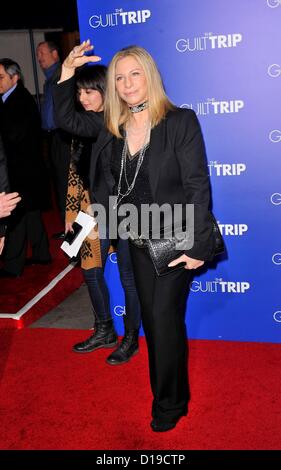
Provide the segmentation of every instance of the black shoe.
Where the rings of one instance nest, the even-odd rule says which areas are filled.
[[[153,400],[152,405],[152,410],[151,412],[152,418],[156,418],[157,420],[161,419],[157,417],[159,416],[157,402],[154,398]],[[181,413],[180,417],[175,420],[176,422],[182,417],[187,415],[188,413],[188,408],[187,406],[182,409],[182,415]]]
[[[52,259],[50,258],[46,260],[42,260],[35,258],[29,258],[25,261],[25,265],[27,266],[36,265],[47,265],[51,263],[52,261]]]
[[[128,362],[131,358],[133,356],[137,353],[139,349],[138,342],[138,337],[139,329],[135,330],[130,330],[126,331],[124,336],[120,344],[114,352],[107,358],[106,362],[111,365],[119,365]]]
[[[59,240],[60,239],[64,239],[65,233],[66,232],[63,231],[56,233],[52,235],[52,238],[55,239]]]
[[[153,431],[156,432],[165,432],[171,430],[176,427],[177,422],[170,422],[164,421],[158,418],[154,418],[151,422],[150,425]]]
[[[112,320],[108,320],[110,321],[97,322],[95,331],[93,335],[92,335],[86,340],[80,343],[75,344],[72,349],[74,352],[83,353],[89,353],[101,348],[109,348],[114,347],[117,343],[117,335],[114,328]]]
[[[20,274],[12,273],[8,271],[4,270],[6,269],[1,268],[0,271],[0,278],[18,278],[22,275]]]

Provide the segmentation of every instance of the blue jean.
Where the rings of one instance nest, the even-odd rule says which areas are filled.
[[[119,239],[117,243],[117,258],[121,282],[125,295],[126,313],[123,317],[126,330],[137,329],[140,327],[141,318],[140,313],[140,306],[138,296],[136,289],[129,248],[128,241]],[[110,239],[102,239],[100,241],[102,264],[103,267],[94,268],[87,270],[82,270],[89,293],[92,305],[96,315],[96,322],[112,320],[110,309],[109,293],[104,274],[104,269],[110,245]]]

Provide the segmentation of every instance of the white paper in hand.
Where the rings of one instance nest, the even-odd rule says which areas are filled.
[[[81,225],[82,229],[72,243],[68,243],[67,241],[64,241],[61,246],[61,248],[70,258],[77,256],[77,255],[82,244],[85,239],[89,234],[96,224],[95,218],[91,216],[81,211],[80,211],[74,221]]]

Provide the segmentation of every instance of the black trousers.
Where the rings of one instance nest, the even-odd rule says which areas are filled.
[[[125,301],[126,315],[123,316],[125,331],[136,330],[140,328],[141,319],[140,306],[136,288],[128,241],[119,239],[116,245],[116,251],[121,283],[124,291]],[[100,321],[104,321],[112,319],[110,307],[109,291],[105,280],[103,267],[83,270],[83,275],[88,287],[89,293],[96,316],[96,320]],[[102,265],[105,266],[111,241],[108,237],[107,239],[100,239],[100,247],[101,251]]]
[[[47,133],[48,143],[48,149],[51,161],[51,172],[55,190],[57,203],[63,225],[65,224],[65,210],[67,191],[68,179],[68,175],[70,162],[71,136],[63,131],[58,129],[57,129]]]
[[[32,250],[32,257],[38,260],[47,261],[51,259],[47,234],[42,220],[41,213],[38,209],[33,211],[19,211],[11,216],[8,228],[3,257],[4,261],[4,269],[15,275],[21,275],[24,267],[26,256],[27,243],[30,242]]]
[[[146,249],[137,248],[130,243],[130,248],[136,283],[141,306],[142,321],[148,348],[150,379],[153,396],[152,416],[168,421],[173,421],[187,414],[187,407],[190,396],[187,369],[187,343],[185,321],[185,309],[189,286],[192,276],[192,272],[184,269],[179,269],[159,278],[154,269],[152,262]]]

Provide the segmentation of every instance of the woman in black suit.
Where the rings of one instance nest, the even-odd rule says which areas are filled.
[[[107,89],[105,100],[105,124],[94,114],[84,121],[73,120],[73,106],[71,102],[74,68],[87,62],[100,60],[97,56],[84,56],[85,52],[93,49],[87,40],[71,52],[63,64],[61,79],[55,90],[55,104],[59,126],[66,128],[70,127],[80,136],[99,135],[92,155],[90,178],[94,200],[108,208],[110,194],[116,196],[115,207],[127,203],[134,204],[140,216],[144,204],[156,203],[159,207],[166,202],[172,207],[178,203],[184,207],[188,204],[194,204],[194,245],[169,265],[174,266],[183,263],[185,269],[172,270],[165,276],[157,276],[147,249],[141,249],[135,241],[130,246],[137,288],[141,304],[143,325],[148,347],[151,385],[153,396],[151,428],[156,432],[167,431],[175,427],[179,419],[187,413],[189,394],[187,371],[187,350],[185,324],[185,306],[191,278],[193,271],[212,258],[213,244],[212,223],[209,211],[209,183],[203,138],[197,118],[193,111],[175,107],[165,94],[160,76],[154,61],[147,51],[139,47],[128,47],[115,54],[108,68]]]

